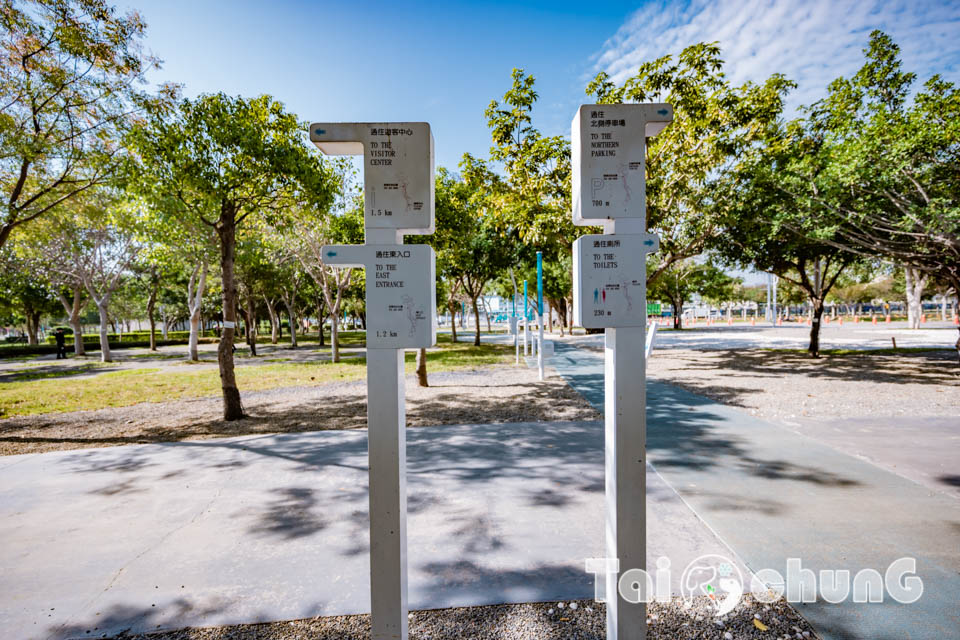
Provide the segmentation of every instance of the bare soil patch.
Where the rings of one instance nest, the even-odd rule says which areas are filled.
[[[648,373],[651,377],[680,386],[723,403],[742,408],[754,415],[767,419],[859,417],[891,417],[903,415],[960,416],[960,373],[955,354],[947,350],[890,354],[873,354],[866,350],[862,354],[826,355],[816,361],[800,353],[759,349],[703,351],[696,350],[665,349],[656,351],[648,363]]]
[[[250,417],[239,421],[227,422],[221,419],[222,403],[218,396],[68,413],[53,413],[0,420],[0,456],[71,449],[224,437],[254,434],[362,428],[366,426],[366,387],[364,381],[333,383],[310,387],[287,387],[243,394],[243,403]],[[477,369],[430,374],[430,387],[419,388],[413,375],[407,377],[407,424],[412,427],[450,424],[545,421],[597,420],[601,416],[556,374],[540,383],[536,371],[524,367],[496,366]]]

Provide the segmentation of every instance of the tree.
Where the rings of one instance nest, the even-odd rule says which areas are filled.
[[[480,346],[480,324],[478,300],[487,284],[517,263],[517,239],[498,229],[498,222],[491,211],[492,203],[487,190],[476,180],[487,180],[482,173],[470,169],[467,180],[442,183],[443,190],[444,224],[456,223],[440,235],[443,256],[441,262],[442,268],[448,277],[460,283],[460,287],[472,304],[476,326],[475,331],[474,346]],[[471,161],[465,156],[463,167]]]
[[[220,93],[180,102],[176,109],[155,109],[131,132],[130,141],[137,155],[137,189],[153,202],[164,202],[176,197],[181,207],[160,207],[160,212],[184,223],[186,229],[195,228],[197,220],[216,232],[220,257],[220,269],[223,286],[222,307],[224,326],[218,351],[225,420],[241,419],[244,415],[234,370],[233,350],[236,324],[237,287],[234,269],[237,230],[247,219],[259,217],[275,224],[289,210],[294,199],[310,198],[320,203],[331,201],[334,186],[317,153],[305,146],[304,126],[277,101],[266,95],[254,98],[230,97]]]
[[[277,263],[279,270],[279,296],[287,312],[292,349],[297,349],[298,345],[297,338],[297,327],[299,320],[298,306],[297,299],[306,279],[306,275],[293,255],[284,255]]]
[[[795,125],[785,128],[773,123],[767,130],[768,141],[745,153],[734,174],[734,179],[725,186],[721,214],[718,218],[725,232],[711,243],[712,248],[727,263],[743,268],[752,267],[764,272],[771,273],[793,284],[805,293],[812,307],[812,314],[808,350],[811,357],[818,358],[821,321],[827,297],[845,270],[859,260],[857,256],[838,248],[831,242],[833,229],[820,227],[808,217],[809,201],[798,198],[779,188],[782,166],[793,161],[794,155],[801,152],[797,146],[783,143]]]
[[[437,275],[445,284],[437,289],[446,293],[446,298],[438,304],[438,308],[446,308],[451,314],[452,342],[457,343],[455,315],[459,306],[458,297],[462,284],[460,277],[461,271],[458,262],[462,249],[464,234],[460,231],[470,226],[472,213],[468,205],[470,194],[468,186],[445,168],[441,167],[437,169],[435,180],[435,232],[429,236],[419,236],[418,240],[432,246],[436,253],[436,263]]]
[[[492,140],[489,156],[493,162],[502,163],[505,174],[502,178],[490,170],[486,162],[465,154],[461,166],[465,179],[477,189],[483,188],[484,199],[488,201],[485,211],[497,229],[516,234],[522,242],[543,248],[558,245],[569,252],[569,243],[583,232],[573,226],[570,214],[570,142],[563,136],[544,136],[532,124],[532,112],[539,95],[535,91],[535,78],[525,74],[524,70],[514,68],[511,75],[512,84],[500,101],[493,100],[484,112]]]
[[[8,246],[0,252],[0,267],[5,275],[0,281],[0,311],[18,323],[22,318],[29,345],[37,345],[41,319],[44,315],[51,315],[59,310],[55,292],[42,279],[37,277],[37,267],[10,251]]]
[[[199,341],[202,308],[211,263],[216,260],[217,242],[215,232],[198,217],[186,213],[180,200],[173,196],[163,197],[162,192],[155,192],[150,200],[150,206],[145,208],[141,227],[140,240],[145,245],[144,260],[157,269],[155,278],[151,277],[151,283],[159,284],[163,279],[185,283],[187,316],[189,324],[188,357],[190,361],[199,361]],[[137,190],[138,186],[133,176],[128,176],[131,190]],[[149,312],[151,325],[151,344],[154,344],[153,317]],[[164,318],[164,338],[167,323]],[[126,168],[136,169],[134,165]]]
[[[123,196],[112,189],[101,187],[74,201],[83,206],[69,222],[61,219],[57,221],[58,242],[51,247],[60,257],[52,257],[51,268],[69,278],[79,279],[83,284],[100,317],[100,362],[112,362],[108,332],[108,309],[112,295],[123,283],[123,277],[141,249],[135,230],[136,209],[139,204],[123,200]]]
[[[50,211],[87,190],[109,180],[118,161],[120,132],[129,118],[151,99],[137,88],[146,72],[157,66],[155,60],[142,52],[141,45],[145,25],[135,11],[122,16],[103,0],[9,0],[0,5],[0,23],[3,27],[0,42],[0,181],[4,194],[0,215],[0,248],[5,244],[14,229]]]
[[[492,171],[487,163],[466,154],[461,164],[465,180],[473,187],[480,211],[502,235],[512,239],[519,249],[517,259],[522,270],[528,272],[535,268],[536,249],[543,251],[545,274],[545,298],[555,308],[565,312],[566,299],[572,299],[572,259],[569,246],[579,236],[592,230],[573,225],[571,215],[570,142],[563,136],[545,136],[532,125],[532,112],[538,97],[533,76],[529,76],[521,69],[513,69],[512,84],[499,101],[492,101],[485,112],[492,139],[490,157],[493,162],[503,164],[505,176],[501,177]]]
[[[682,315],[684,303],[697,293],[705,299],[720,300],[728,300],[733,288],[735,280],[726,274],[723,270],[709,262],[700,264],[690,259],[679,261],[673,260],[668,268],[659,269],[663,275],[655,281],[648,291],[648,298],[668,300],[672,306],[674,329],[682,329]]]
[[[839,78],[830,84],[827,97],[809,108],[805,119],[797,123],[786,142],[799,150],[780,169],[779,189],[810,203],[804,210],[809,222],[830,232],[827,243],[860,256],[881,257],[911,269],[911,297],[919,299],[920,272],[927,273],[960,289],[960,160],[960,90],[935,74],[909,101],[916,75],[902,71],[898,46],[884,33],[874,30],[865,53],[865,65],[851,78]]]
[[[356,277],[355,269],[328,266],[324,261],[322,246],[332,244],[357,244],[363,242],[363,215],[362,200],[354,199],[350,207],[339,213],[333,212],[326,208],[313,207],[302,210],[294,218],[288,230],[294,234],[288,240],[303,268],[319,287],[327,314],[331,322],[331,357],[333,362],[340,362],[338,332],[340,315],[346,292]],[[322,343],[323,316],[318,314],[319,329]]]
[[[747,83],[739,87],[732,87],[722,71],[723,63],[717,43],[699,43],[685,48],[676,59],[669,55],[641,64],[637,73],[617,87],[603,71],[588,84],[586,91],[602,104],[661,101],[672,104],[674,112],[673,122],[647,145],[647,227],[660,236],[659,258],[647,277],[649,287],[677,262],[699,255],[721,231],[721,219],[724,209],[721,194],[731,179],[731,171],[743,153],[763,140],[767,127],[781,116],[785,94],[794,84],[780,74],[774,74],[761,84]]]
[[[58,274],[66,282],[81,282],[97,310],[99,317],[99,337],[102,362],[112,362],[112,357],[109,342],[109,306],[112,296],[123,283],[123,279],[142,247],[137,241],[136,222],[140,216],[138,209],[140,203],[127,200],[123,194],[112,188],[99,187],[85,193],[59,209],[56,218],[48,217],[42,236],[42,248],[47,270]]]
[[[81,318],[89,300],[85,285],[80,277],[53,268],[50,261],[46,258],[47,244],[51,239],[47,232],[48,228],[44,220],[28,228],[20,230],[14,241],[7,246],[12,249],[11,253],[18,256],[19,265],[15,267],[11,264],[4,267],[4,273],[14,273],[21,277],[28,277],[33,286],[38,286],[45,282],[63,308],[74,335],[74,354],[80,356],[85,355]],[[10,283],[16,282],[17,278],[13,278]]]

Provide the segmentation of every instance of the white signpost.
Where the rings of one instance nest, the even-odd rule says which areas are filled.
[[[370,542],[372,638],[378,640],[408,638],[406,535],[406,474],[404,348],[432,347],[436,342],[435,273],[435,253],[429,245],[403,245],[403,234],[431,234],[434,228],[434,172],[433,139],[429,123],[318,123],[310,125],[310,139],[327,155],[363,155],[364,173],[365,245],[323,246],[323,260],[328,265],[366,269],[367,334],[366,339],[368,404]]]
[[[582,226],[603,225],[605,234],[581,236],[574,244],[574,321],[586,328],[605,328],[605,406],[606,558],[617,559],[617,570],[606,575],[607,640],[643,640],[646,636],[646,608],[644,603],[632,603],[621,597],[618,586],[621,575],[631,569],[646,569],[646,400],[645,391],[646,255],[658,249],[658,238],[646,232],[645,185],[646,138],[658,134],[672,119],[672,106],[664,104],[582,105],[572,122],[573,223]]]

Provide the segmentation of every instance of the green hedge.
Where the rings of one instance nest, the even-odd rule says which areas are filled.
[[[11,358],[35,355],[52,354],[56,353],[56,346],[47,344],[35,345],[19,345],[0,345],[0,358]],[[110,341],[110,348],[130,348],[149,347],[151,343],[147,340],[118,342]],[[156,346],[165,346],[184,345],[188,344],[188,339],[172,339],[164,340],[157,338]],[[92,342],[87,342],[87,336],[84,336],[84,347],[86,352],[94,352],[99,351],[99,340]],[[199,339],[200,344],[212,344],[218,342],[219,338],[206,336]],[[73,355],[73,345],[71,340],[67,348],[68,355]]]
[[[149,347],[149,331],[134,331],[121,334],[112,333],[108,333],[108,340],[112,347],[116,343],[126,346],[130,343],[145,342]],[[168,331],[168,336],[167,341],[189,341],[189,331]],[[99,345],[99,333],[94,334],[83,334],[83,339],[84,345],[91,344]],[[47,344],[56,345],[56,337],[50,334],[46,339]],[[73,345],[74,340],[72,335],[65,335],[65,341],[67,345]],[[215,337],[214,331],[203,331],[200,337]],[[157,330],[156,334],[158,342],[162,339],[162,332]]]

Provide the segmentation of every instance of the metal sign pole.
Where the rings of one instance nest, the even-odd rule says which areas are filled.
[[[538,250],[537,255],[537,302],[538,324],[537,356],[538,366],[538,377],[540,381],[544,380],[543,342],[544,338],[543,307],[543,284],[542,261],[542,252]]]
[[[429,245],[403,245],[403,234],[431,234],[434,229],[434,182],[433,137],[428,123],[312,123],[309,138],[327,155],[364,155],[364,245],[324,246],[321,251],[325,265],[366,269],[367,330],[366,335],[368,418],[370,542],[371,623],[373,640],[407,640],[408,628],[406,516],[406,469],[404,349],[432,347],[436,341],[435,253]]]
[[[647,319],[646,298],[646,256],[658,249],[658,238],[646,232],[645,185],[646,138],[655,135],[672,120],[672,107],[664,104],[629,104],[621,105],[582,105],[574,118],[572,126],[573,223],[582,226],[604,225],[604,235],[584,235],[573,244],[575,323],[587,328],[605,328],[605,399],[606,551],[607,564],[618,567],[606,574],[607,640],[643,640],[646,636],[646,605],[625,599],[619,588],[622,575],[633,569],[646,570],[646,456],[645,335]],[[633,585],[623,585],[628,595],[637,588]]]
[[[511,280],[513,285],[512,308],[511,329],[513,336],[515,351],[515,364],[519,365],[520,360],[519,349],[519,319],[517,315],[517,298],[518,296],[516,284],[512,268],[510,271]]]
[[[524,280],[523,285],[523,296],[524,300],[523,309],[523,323],[524,327],[523,338],[523,347],[524,357],[530,356],[528,316],[528,284],[527,280]]]

